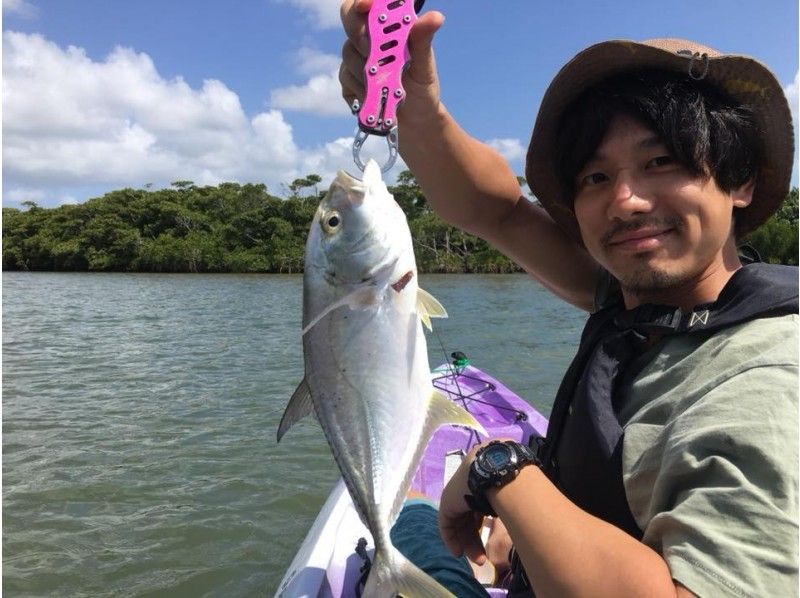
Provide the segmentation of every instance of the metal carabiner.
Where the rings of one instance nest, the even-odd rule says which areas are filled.
[[[395,163],[398,155],[398,130],[395,125],[386,136],[389,153],[388,161],[380,168],[382,173],[388,172]],[[370,134],[367,132],[359,129],[355,137],[353,145],[353,155],[354,161],[360,170],[364,171],[366,165],[361,159],[360,152],[364,142]]]

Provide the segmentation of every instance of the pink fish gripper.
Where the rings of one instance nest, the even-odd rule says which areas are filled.
[[[355,100],[352,107],[353,114],[358,114],[358,127],[353,146],[353,155],[356,165],[363,171],[365,166],[360,156],[362,146],[369,135],[386,137],[390,156],[381,169],[384,174],[395,164],[398,151],[397,109],[406,96],[402,84],[402,74],[411,59],[407,45],[409,32],[425,0],[374,0],[367,17],[367,31],[370,43],[370,50],[365,66],[366,93],[362,104]]]

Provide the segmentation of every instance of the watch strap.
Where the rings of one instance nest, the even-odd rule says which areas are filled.
[[[518,458],[515,467],[515,473],[503,480],[488,478],[478,475],[475,471],[477,455],[471,466],[468,478],[468,486],[471,494],[464,495],[465,501],[471,510],[491,516],[498,516],[486,497],[486,489],[490,487],[501,487],[515,479],[521,469],[530,464],[541,466],[534,450],[523,444],[510,440],[508,441],[494,441],[490,444],[497,442],[502,442],[511,448]],[[478,454],[488,446],[487,444]]]
[[[485,492],[479,492],[476,494],[465,494],[464,497],[465,501],[471,510],[489,516],[496,517],[497,514],[488,501]]]

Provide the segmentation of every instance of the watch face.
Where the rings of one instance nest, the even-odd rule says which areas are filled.
[[[482,454],[483,459],[489,469],[494,470],[498,470],[507,467],[511,459],[511,449],[504,444],[496,444],[488,447]]]

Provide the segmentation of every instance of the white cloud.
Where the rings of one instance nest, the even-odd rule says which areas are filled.
[[[38,203],[47,197],[47,193],[41,189],[35,189],[22,187],[18,187],[10,190],[3,193],[3,200],[16,204],[21,204],[26,201],[32,201]]]
[[[309,22],[320,29],[336,28],[341,26],[340,13],[340,0],[280,0],[278,1],[287,2],[294,6],[306,15]]]
[[[3,194],[8,201],[31,189],[62,189],[64,197],[73,189],[99,185],[118,186],[164,185],[175,179],[190,179],[201,185],[228,181],[264,181],[273,192],[280,192],[280,184],[311,172],[332,176],[336,169],[353,165],[349,151],[351,140],[338,140],[312,148],[300,148],[295,142],[291,126],[277,107],[250,117],[244,113],[237,95],[218,80],[206,80],[200,89],[192,88],[181,78],[163,79],[148,55],[119,47],[101,61],[92,60],[83,49],[75,47],[62,48],[40,35],[3,32],[3,176],[10,191]],[[305,49],[298,54],[309,73],[332,67],[332,57]],[[319,98],[332,94],[331,84],[322,82]],[[337,86],[336,104],[347,114]],[[46,197],[48,202],[59,201],[51,195]]]
[[[24,18],[35,18],[38,14],[38,8],[31,3],[25,0],[3,0],[2,5],[3,12],[12,13]]]
[[[288,110],[307,112],[324,116],[344,116],[349,115],[350,111],[342,97],[338,74],[329,74],[327,75],[316,75],[303,85],[286,87],[272,91],[270,103],[273,107]]]
[[[27,201],[31,201],[40,205],[56,205],[75,204],[79,202],[74,196],[67,194],[53,194],[49,190],[25,187],[17,187],[3,192],[3,202],[9,204],[15,204],[15,207],[21,207],[23,202]]]
[[[292,86],[276,89],[271,92],[270,105],[275,108],[293,111],[307,112],[322,116],[349,116],[351,112],[342,98],[338,76],[340,60],[338,56],[322,53],[309,48],[301,48],[295,56],[295,60],[301,73],[312,76],[305,84]]]
[[[519,139],[510,139],[494,139],[486,141],[487,145],[493,148],[501,154],[507,161],[524,160],[526,155],[527,148],[521,143]]]
[[[305,75],[328,74],[334,71],[338,73],[341,57],[333,54],[326,54],[315,49],[307,47],[302,47],[296,52],[295,59],[299,72]]]

